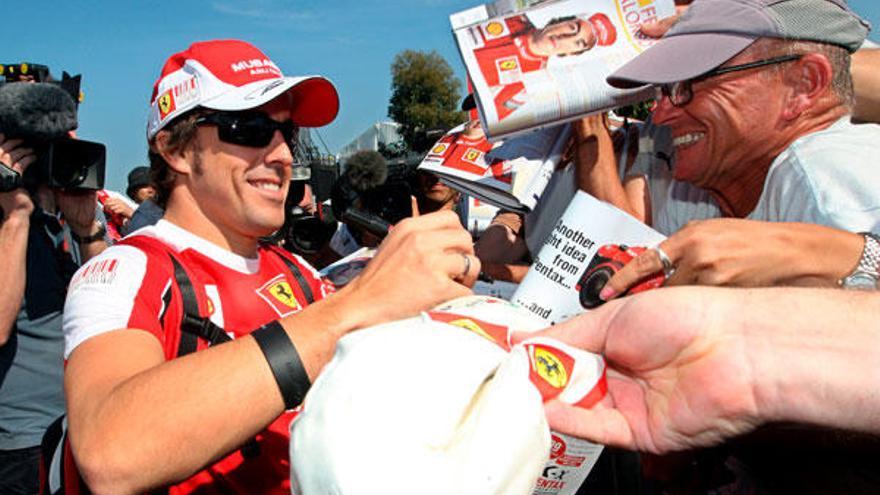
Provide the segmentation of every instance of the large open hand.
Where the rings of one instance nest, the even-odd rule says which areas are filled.
[[[724,439],[753,429],[757,421],[756,395],[744,337],[735,331],[736,326],[716,318],[712,305],[720,299],[708,297],[698,288],[678,288],[653,291],[609,303],[593,311],[546,330],[543,334],[592,352],[604,354],[608,364],[608,387],[613,406],[605,402],[589,410],[578,409],[556,401],[547,404],[548,421],[554,429],[604,444],[657,453],[715,444]]]

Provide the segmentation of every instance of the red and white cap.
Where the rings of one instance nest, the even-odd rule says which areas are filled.
[[[602,13],[597,13],[589,18],[588,20],[591,24],[599,46],[609,46],[614,44],[617,38],[617,32],[613,22],[609,18],[608,16]]]
[[[160,77],[154,85],[146,137],[150,140],[173,119],[197,107],[226,111],[242,111],[260,106],[288,91],[291,95],[291,112],[294,123],[302,127],[320,127],[333,121],[339,110],[338,92],[330,81],[322,76],[285,77],[277,65],[252,44],[238,40],[214,40],[194,43],[186,50],[173,55],[166,61]]]

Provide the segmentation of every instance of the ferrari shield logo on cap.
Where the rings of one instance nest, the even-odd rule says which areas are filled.
[[[160,115],[160,119],[164,119],[172,112],[176,109],[174,97],[172,91],[168,90],[158,97],[157,102]]]
[[[532,363],[535,371],[542,379],[555,388],[563,388],[568,382],[568,373],[562,361],[552,352],[544,347],[534,346],[532,349]]]

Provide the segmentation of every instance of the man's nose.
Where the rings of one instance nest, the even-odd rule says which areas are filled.
[[[677,107],[672,104],[670,98],[664,95],[657,99],[653,111],[652,115],[654,123],[659,124],[667,123],[672,117],[678,109]]]
[[[272,140],[269,145],[269,150],[266,157],[266,161],[270,163],[276,162],[288,167],[292,165],[294,159],[291,148],[291,144],[287,142],[280,131],[276,130],[273,135]]]

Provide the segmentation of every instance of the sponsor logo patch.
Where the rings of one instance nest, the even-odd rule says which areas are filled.
[[[250,100],[258,98],[263,96],[267,93],[271,91],[281,85],[285,83],[285,80],[281,79],[272,82],[263,88],[254,91],[250,93],[243,98],[246,100]]]
[[[170,91],[173,96],[173,105],[178,108],[185,106],[199,98],[200,92],[198,81],[195,77],[192,77],[172,87]]]
[[[73,291],[77,287],[83,284],[94,285],[92,284],[103,285],[109,285],[116,279],[119,262],[117,259],[108,259],[98,262],[94,262],[78,272],[71,282],[69,291]]]
[[[510,34],[508,27],[503,21],[491,21],[482,25],[482,31],[487,41],[497,39],[506,36]]]
[[[508,343],[508,335],[509,331],[508,327],[494,324],[467,316],[439,311],[428,311],[427,316],[432,320],[449,324],[469,331],[480,336],[506,350],[510,350]]]
[[[157,102],[159,110],[159,115],[161,120],[163,120],[171,113],[176,109],[175,101],[172,90],[168,90],[158,97]]]
[[[537,376],[552,387],[556,389],[562,389],[568,382],[569,378],[569,374],[567,369],[561,358],[554,352],[546,347],[538,345],[530,346],[530,358],[532,369]]]
[[[249,60],[242,60],[231,64],[230,67],[233,72],[236,73],[244,71],[248,71],[250,75],[272,74],[280,76],[281,72],[275,63],[268,59],[253,59]]]
[[[507,85],[519,82],[522,78],[522,73],[519,61],[515,55],[510,57],[496,59],[495,64],[498,75],[499,83],[502,85]]]
[[[282,317],[292,314],[301,310],[302,306],[297,299],[292,287],[286,280],[282,274],[279,275],[270,280],[257,290],[258,295],[263,299]]]
[[[441,155],[445,154],[449,147],[449,143],[439,143],[434,146],[430,152],[430,154],[435,155]]]
[[[468,148],[462,156],[462,161],[473,164],[478,166],[485,167],[485,162],[483,159],[484,153],[478,149],[472,148]]]
[[[498,64],[499,70],[503,71],[507,71],[516,70],[518,67],[518,60],[515,58],[505,59],[499,60]]]

